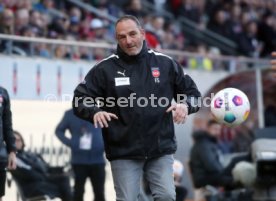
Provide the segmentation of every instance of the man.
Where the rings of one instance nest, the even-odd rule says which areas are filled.
[[[184,123],[188,115],[198,111],[196,101],[201,95],[192,79],[183,73],[181,66],[168,56],[147,49],[145,41],[145,33],[136,17],[127,15],[120,18],[116,23],[116,37],[118,44],[117,53],[97,63],[87,75],[83,83],[79,84],[74,93],[73,105],[75,114],[88,121],[93,122],[95,126],[100,126],[103,130],[106,157],[110,160],[117,201],[136,201],[139,196],[140,188],[140,181],[143,174],[148,182],[155,201],[175,201],[175,191],[172,166],[174,161],[173,156],[176,150],[176,142],[173,123]],[[176,100],[176,104],[170,105],[173,98]]]
[[[193,134],[194,144],[191,150],[190,157],[190,166],[195,187],[198,188],[203,187],[207,185],[211,185],[216,186],[232,184],[233,180],[231,176],[223,173],[224,169],[222,164],[220,160],[221,158],[217,142],[217,138],[220,136],[222,126],[214,120],[210,120],[207,124],[207,131],[198,131]]]
[[[29,198],[37,196],[47,195],[51,198],[59,197],[64,201],[71,201],[71,190],[69,180],[69,176],[62,172],[62,168],[58,167],[50,167],[43,159],[40,155],[29,152],[24,150],[25,144],[22,135],[18,132],[14,131],[16,141],[17,157],[17,168],[11,172],[14,179],[21,187],[25,197]]]
[[[273,58],[271,61],[272,69],[275,70],[276,70],[276,50],[275,52],[271,52],[273,53],[271,54]]]
[[[71,149],[71,162],[74,173],[75,182],[74,185],[74,201],[83,201],[85,183],[87,178],[90,179],[93,187],[94,197],[94,201],[105,201],[104,191],[105,177],[105,161],[103,155],[104,149],[102,136],[101,129],[95,128],[92,124],[77,117],[73,113],[72,109],[65,112],[64,116],[61,121],[58,125],[55,132],[60,141]],[[65,135],[67,128],[70,132],[71,136],[70,138]]]
[[[223,157],[220,152],[218,147],[217,140],[221,132],[222,127],[219,123],[214,120],[210,120],[207,124],[207,131],[198,131],[193,134],[194,144],[191,150],[190,157],[190,166],[192,174],[193,181],[196,188],[200,188],[208,185],[224,187],[228,189],[234,188],[239,185],[234,181],[232,174],[232,170],[238,162],[243,161],[250,161],[250,155],[238,156],[232,159],[228,166],[226,167],[223,166]]]
[[[12,122],[12,114],[10,108],[10,101],[9,96],[7,90],[2,87],[0,87],[0,201],[2,200],[2,198],[5,194],[6,172],[6,167],[11,170],[15,169],[16,167],[16,156],[15,139],[13,135]]]

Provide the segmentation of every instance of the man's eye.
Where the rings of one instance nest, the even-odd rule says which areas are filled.
[[[125,38],[125,36],[119,36],[118,39],[120,40]]]

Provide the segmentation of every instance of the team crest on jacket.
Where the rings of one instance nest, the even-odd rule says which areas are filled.
[[[160,72],[159,67],[151,67],[152,75],[154,79],[155,83],[160,83],[159,76],[160,78]]]

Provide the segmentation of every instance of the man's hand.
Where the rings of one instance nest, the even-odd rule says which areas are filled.
[[[275,73],[273,74],[275,78],[276,76],[276,52],[272,52],[271,55],[273,58],[270,62],[271,64],[271,69],[274,70]]]
[[[173,111],[173,121],[178,124],[183,123],[181,124],[185,123],[186,120],[188,115],[188,106],[185,104],[175,104],[171,106],[166,110],[167,113]]]
[[[10,152],[8,156],[8,167],[6,167],[10,170],[12,170],[16,169],[16,156],[15,152]]]
[[[93,120],[95,128],[99,127],[98,126],[98,123],[101,128],[106,127],[107,129],[108,125],[108,121],[111,121],[112,117],[114,119],[118,119],[118,118],[115,114],[102,111],[98,112],[97,112],[94,116]]]

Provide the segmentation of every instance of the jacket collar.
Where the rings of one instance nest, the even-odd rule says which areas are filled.
[[[147,45],[145,41],[143,41],[143,45],[141,51],[136,55],[130,56],[125,53],[119,46],[118,44],[117,47],[117,53],[119,57],[120,58],[126,62],[131,63],[136,61],[145,56],[148,50],[148,49]]]

